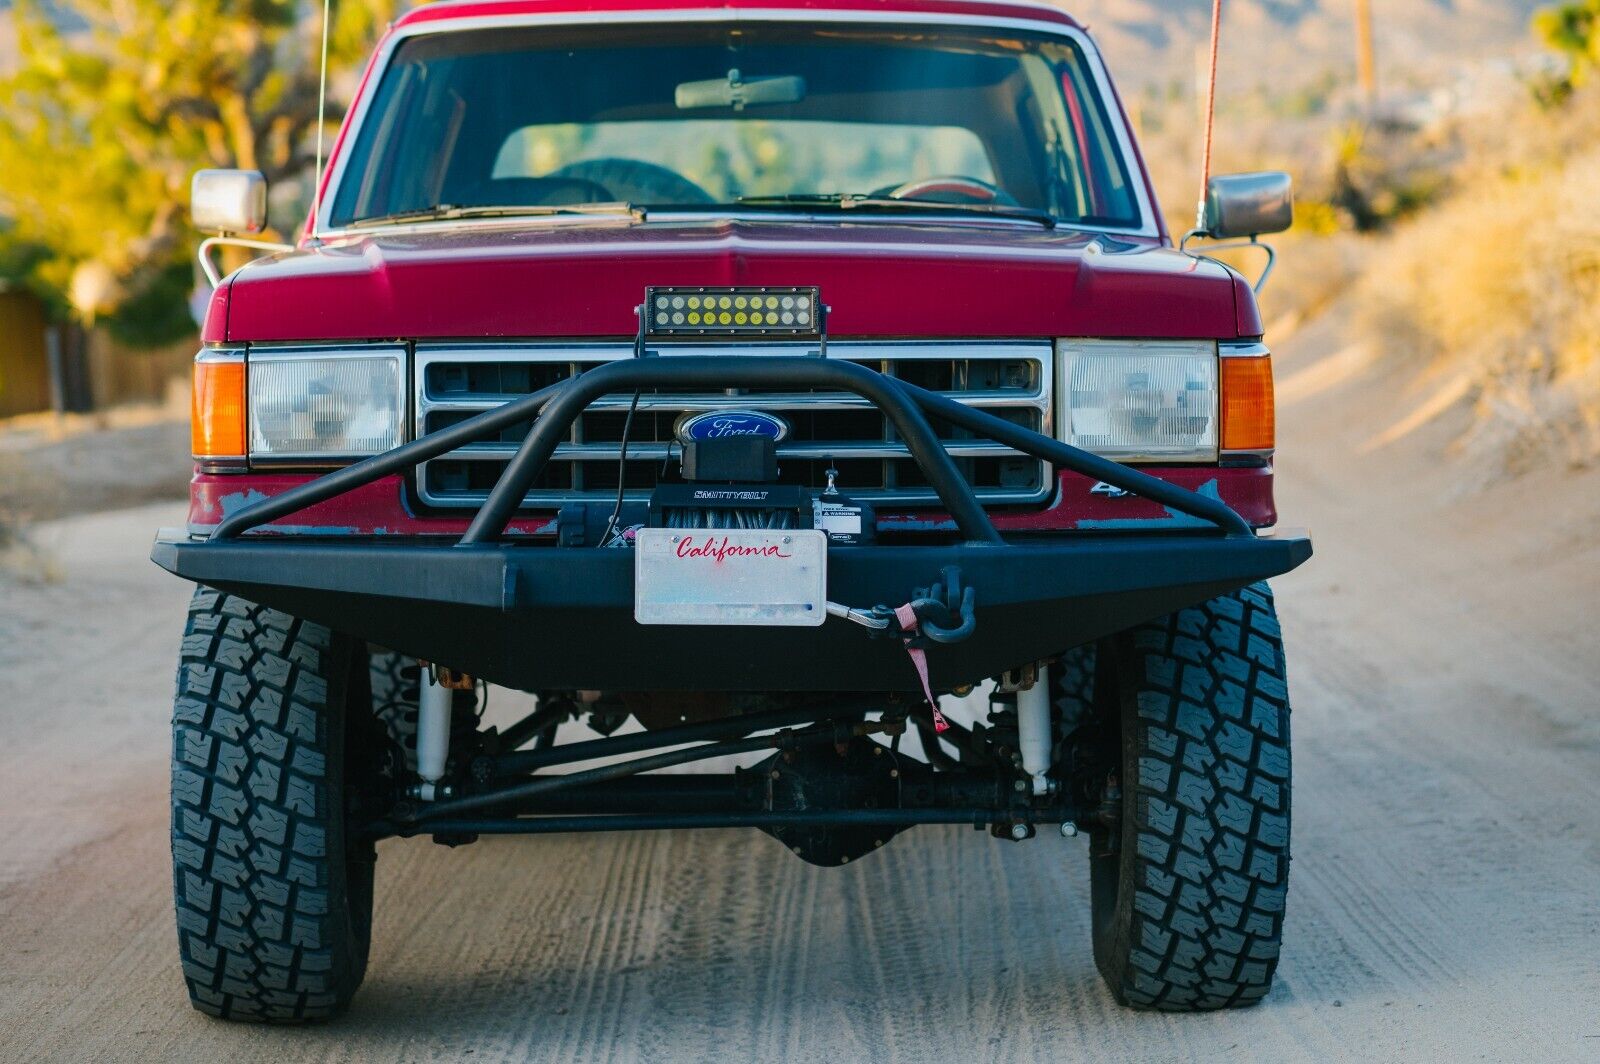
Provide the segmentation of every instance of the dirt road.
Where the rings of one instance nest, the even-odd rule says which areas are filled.
[[[1011,846],[968,831],[922,829],[850,868],[822,872],[793,860],[765,836],[733,832],[490,841],[452,853],[420,841],[386,843],[380,852],[378,918],[370,977],[347,1020],[307,1031],[258,1030],[215,1023],[188,1011],[177,971],[168,879],[165,796],[170,679],[187,589],[144,561],[151,530],[181,520],[179,507],[161,505],[43,525],[34,537],[61,572],[56,584],[0,580],[0,1052],[5,1060],[1083,1060],[1114,1054],[1123,1060],[1600,1060],[1600,536],[1600,477],[1552,471],[1475,493],[1429,479],[1438,426],[1373,450],[1370,445],[1416,399],[1349,374],[1361,356],[1327,344],[1328,361],[1286,367],[1284,513],[1317,529],[1319,558],[1280,586],[1296,707],[1295,852],[1286,952],[1276,993],[1253,1012],[1193,1018],[1134,1014],[1112,1006],[1090,961],[1084,842],[1047,838]]]

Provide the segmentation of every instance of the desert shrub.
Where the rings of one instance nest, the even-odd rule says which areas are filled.
[[[1568,65],[1565,73],[1537,86],[1536,91],[1541,101],[1547,105],[1564,103],[1579,88],[1589,82],[1600,69],[1600,0],[1572,0],[1540,10],[1533,19],[1534,29],[1545,45],[1563,57]]]
[[[1449,199],[1405,225],[1373,252],[1362,292],[1367,328],[1392,356],[1442,361],[1470,378],[1478,418],[1465,446],[1519,468],[1555,457],[1580,465],[1600,460],[1600,218],[1592,208],[1600,198],[1600,145],[1573,131],[1587,126],[1592,116],[1568,115],[1545,130],[1542,151],[1537,127],[1525,124],[1521,147],[1515,157],[1490,156],[1462,180]]]

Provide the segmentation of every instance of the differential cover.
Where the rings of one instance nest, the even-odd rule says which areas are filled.
[[[903,767],[898,756],[881,745],[859,736],[846,743],[832,746],[810,746],[775,755],[752,770],[766,777],[765,806],[772,811],[847,810],[891,809],[899,807]],[[830,867],[844,864],[876,849],[910,825],[873,825],[763,828],[808,863]]]

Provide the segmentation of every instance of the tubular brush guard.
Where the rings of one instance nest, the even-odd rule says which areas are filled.
[[[816,691],[915,691],[919,682],[901,647],[844,622],[811,628],[640,626],[633,621],[633,552],[608,548],[565,547],[506,538],[506,527],[576,418],[599,397],[639,390],[823,388],[853,392],[883,410],[956,525],[961,538],[924,545],[832,546],[828,555],[828,598],[857,607],[922,599],[933,687],[940,692],[977,681],[1296,568],[1311,556],[1311,540],[1302,532],[1260,537],[1227,505],[853,363],[788,356],[657,356],[611,363],[237,511],[202,541],[181,532],[162,532],[151,557],[174,574],[503,685],[524,689]],[[530,419],[533,426],[459,543],[396,536],[359,541],[245,533]],[[1210,523],[1216,530],[1000,535],[928,423],[930,416]],[[943,573],[944,588],[918,594],[931,573]]]

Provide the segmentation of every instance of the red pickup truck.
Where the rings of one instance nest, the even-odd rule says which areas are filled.
[[[419,7],[387,32],[361,84],[300,239],[217,280],[195,369],[194,472],[189,526],[159,534],[153,560],[197,586],[182,647],[174,721],[172,840],[182,966],[195,1007],[234,1020],[289,1022],[328,1018],[348,1005],[368,962],[377,842],[420,835],[455,846],[491,834],[756,827],[808,862],[840,866],[914,825],[966,824],[1008,841],[1087,835],[1095,961],[1118,1002],[1179,1012],[1250,1005],[1267,994],[1280,951],[1289,855],[1289,712],[1281,637],[1266,582],[1311,557],[1305,534],[1275,528],[1272,365],[1251,283],[1170,237],[1104,62],[1083,27],[1054,7],[966,0],[735,0],[711,8],[660,0],[457,0]],[[1216,177],[1194,239],[1250,238],[1286,228],[1293,212],[1286,175]],[[194,182],[195,223],[239,244],[265,226],[266,187],[255,172],[203,171]],[[481,716],[489,683],[534,694],[527,716],[489,726]],[[661,772],[738,755],[734,772]],[[595,737],[556,742],[567,721],[587,722]]]

